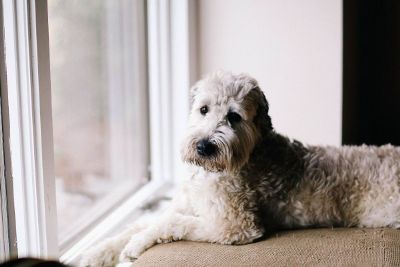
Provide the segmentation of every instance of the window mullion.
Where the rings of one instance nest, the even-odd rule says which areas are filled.
[[[3,1],[4,31],[7,85],[8,110],[10,125],[9,141],[11,158],[11,176],[7,179],[12,179],[14,195],[15,223],[14,227],[16,228],[18,256],[56,257],[58,253],[57,245],[55,187],[54,183],[51,105],[48,34],[47,11],[47,0],[37,1]]]
[[[9,213],[7,203],[7,186],[5,172],[4,144],[3,133],[4,129],[3,122],[3,114],[0,114],[0,178],[0,207],[1,211],[0,220],[0,261],[6,261],[10,256],[10,238],[8,229]],[[0,51],[0,88],[4,88],[6,80],[5,76],[4,51]],[[3,21],[3,15],[4,14],[0,13],[0,47],[4,47],[4,42],[3,38],[4,34]],[[2,10],[2,3],[0,0],[0,10]],[[3,105],[1,102],[0,106],[0,110]]]
[[[196,12],[195,10],[196,0],[171,0],[171,21],[170,25],[171,37],[171,99],[170,103],[171,107],[172,125],[172,136],[171,140],[172,146],[171,154],[173,170],[173,180],[178,181],[188,176],[186,165],[182,162],[180,154],[181,144],[185,134],[186,130],[190,107],[189,90],[190,86],[194,83],[197,78],[197,58],[195,50],[196,48]]]
[[[196,65],[193,49],[195,42],[194,38],[196,34],[194,12],[195,0],[167,0],[163,1],[149,0],[148,4],[149,72],[151,140],[151,167],[152,179],[166,181],[174,183],[175,179],[182,179],[186,172],[179,153],[182,140],[185,132],[189,109],[189,89],[194,80]]]
[[[0,219],[0,262],[4,261],[10,257],[10,241],[8,231],[8,216],[6,184],[4,164],[3,143],[3,132],[1,127],[0,130],[0,208],[1,212]],[[0,113],[0,125],[2,125],[2,117]]]

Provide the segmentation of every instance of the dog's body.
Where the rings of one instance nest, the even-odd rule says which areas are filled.
[[[118,255],[121,261],[128,261],[138,257],[143,251],[157,243],[178,240],[187,240],[213,242],[224,244],[246,244],[260,238],[272,230],[293,228],[342,226],[347,227],[400,227],[400,149],[389,145],[381,147],[364,146],[358,147],[331,147],[303,146],[299,141],[292,141],[274,131],[268,113],[268,104],[256,81],[249,76],[218,72],[197,83],[192,89],[192,109],[188,134],[182,149],[183,160],[190,165],[191,175],[183,184],[171,207],[160,220],[149,226],[137,226],[118,237],[108,240],[90,251],[83,257],[81,266],[114,266]]]

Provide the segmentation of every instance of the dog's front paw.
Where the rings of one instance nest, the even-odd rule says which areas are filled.
[[[118,259],[119,251],[116,250],[112,242],[104,242],[90,249],[83,254],[80,261],[79,266],[82,267],[114,267],[116,264]]]
[[[121,253],[119,258],[120,262],[132,262],[136,260],[145,250],[149,248],[155,244],[155,240],[150,236],[152,235],[147,235],[144,233],[141,233],[134,235],[130,240]]]

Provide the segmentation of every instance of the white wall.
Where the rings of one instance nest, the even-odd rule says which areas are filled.
[[[273,123],[277,131],[309,144],[328,144],[337,145],[341,143],[342,33],[342,0],[198,0],[199,71],[201,76],[209,72],[220,69],[249,73],[258,80],[269,101]]]

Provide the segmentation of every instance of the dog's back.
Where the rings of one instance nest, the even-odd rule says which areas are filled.
[[[357,146],[329,147],[313,146],[308,147],[304,159],[305,168],[303,176],[287,194],[281,208],[277,209],[278,217],[283,223],[283,227],[334,226],[383,227],[393,227],[398,228],[400,224],[400,148],[389,145],[379,147],[362,145],[364,146]]]

